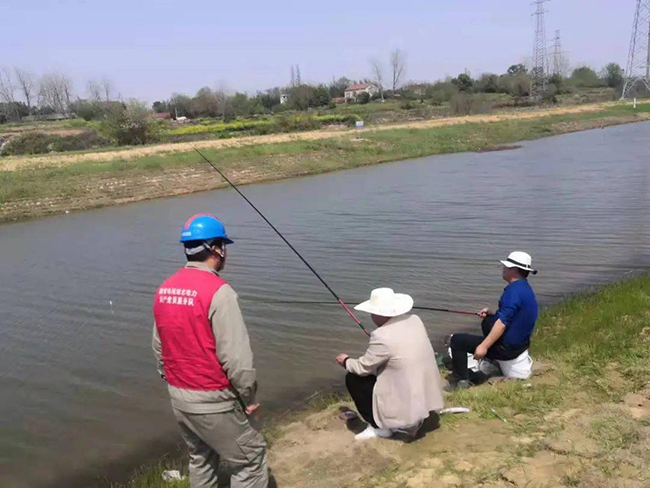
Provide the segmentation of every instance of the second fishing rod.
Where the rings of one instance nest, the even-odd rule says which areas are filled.
[[[335,299],[338,304],[347,312],[354,321],[363,331],[368,337],[370,334],[353,312],[346,304],[326,282],[319,274],[287,239],[251,201],[242,193],[236,185],[227,178],[223,172],[195,147],[191,146],[195,151],[242,197],[251,207],[289,247],[296,255],[326,288]]]

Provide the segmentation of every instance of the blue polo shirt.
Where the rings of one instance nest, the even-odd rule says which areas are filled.
[[[526,279],[521,279],[507,285],[499,301],[499,308],[495,316],[502,321],[506,326],[506,330],[502,337],[504,344],[510,346],[522,346],[528,342],[532,334],[538,314],[538,305],[533,290]]]

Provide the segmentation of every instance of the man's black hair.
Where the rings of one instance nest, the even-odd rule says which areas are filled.
[[[190,262],[203,262],[207,261],[212,254],[212,252],[206,249],[202,249],[201,251],[195,254],[190,255],[186,253],[187,260]],[[196,248],[202,245],[204,241],[191,241],[183,243],[186,249],[191,249]],[[214,240],[210,242],[205,242],[208,246],[212,247],[216,245],[223,249],[223,241],[219,240]]]
[[[530,273],[530,271],[524,270],[520,268],[517,268],[517,272],[518,271],[520,276],[524,279],[527,279]]]

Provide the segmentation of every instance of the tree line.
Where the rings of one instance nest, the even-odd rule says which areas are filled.
[[[192,96],[176,93],[166,100],[155,101],[151,109],[156,113],[170,113],[172,117],[186,117],[190,118],[217,117],[226,120],[238,117],[248,117],[291,110],[301,111],[326,107],[334,108],[336,99],[343,98],[346,89],[352,84],[367,83],[377,87],[372,96],[363,94],[350,102],[355,103],[367,103],[373,99],[401,98],[407,100],[419,99],[435,105],[449,102],[455,95],[500,93],[523,99],[530,95],[531,73],[524,64],[514,64],[501,74],[485,73],[476,78],[467,72],[435,82],[404,82],[407,67],[406,54],[400,50],[393,50],[388,57],[387,70],[378,58],[370,59],[368,78],[354,80],[343,76],[328,83],[312,84],[301,81],[299,66],[292,67],[292,80],[288,86],[271,88],[252,95],[241,92],[229,93],[221,88],[202,87]],[[102,120],[115,104],[126,106],[108,78],[89,80],[86,85],[84,98],[77,96],[71,79],[62,73],[51,73],[40,76],[19,68],[9,69],[0,69],[0,121],[19,121],[28,116],[42,117],[52,114],[76,115],[87,120]],[[610,63],[598,73],[588,66],[577,67],[569,73],[557,73],[548,77],[548,88],[544,99],[551,102],[557,95],[583,89],[610,87],[620,92],[624,81],[624,71],[617,63]]]

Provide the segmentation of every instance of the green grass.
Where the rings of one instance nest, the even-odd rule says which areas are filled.
[[[627,393],[639,390],[650,381],[650,276],[645,275],[607,285],[595,293],[577,295],[543,311],[538,321],[530,352],[534,358],[551,362],[558,379],[557,383],[526,388],[526,382],[510,382],[455,392],[449,398],[450,405],[460,405],[472,408],[473,416],[483,418],[494,418],[491,408],[503,415],[504,409],[509,413],[505,416],[524,414],[527,422],[542,424],[546,413],[581,395],[587,395],[592,403],[619,402]],[[458,417],[444,417],[444,421],[452,423],[459,421]],[[603,430],[605,423],[593,428]]]
[[[203,149],[204,153],[227,172],[247,170],[249,176],[237,180],[240,184],[310,174],[314,174],[404,159],[455,152],[472,151],[539,138],[581,129],[581,124],[598,122],[598,125],[635,121],[638,114],[650,112],[650,104],[639,105],[636,111],[630,106],[621,104],[600,111],[542,117],[533,119],[509,120],[486,123],[468,123],[424,129],[397,129],[347,134],[340,137],[317,140],[299,140],[290,142],[217,149]],[[166,171],[184,168],[206,168],[195,152],[154,155],[127,160],[119,159],[108,162],[82,162],[58,168],[0,172],[0,204],[29,199],[44,199],[63,196],[70,199],[68,209],[83,208],[79,203],[86,197],[88,184],[102,182],[110,178],[144,175],[158,176]],[[4,215],[0,209],[0,221],[14,217]],[[37,208],[28,210],[21,217],[29,216],[29,212],[38,212]]]
[[[472,407],[472,413],[467,416],[442,416],[442,427],[454,428],[453,424],[479,418],[494,419],[491,407],[507,419],[515,434],[524,435],[537,431],[549,432],[558,426],[549,426],[545,417],[552,409],[581,407],[588,408],[593,405],[614,400],[650,382],[650,275],[642,275],[606,285],[600,289],[572,296],[558,304],[544,310],[540,317],[532,343],[532,353],[535,358],[553,362],[553,374],[559,376],[559,383],[550,385],[536,384],[531,388],[526,388],[526,382],[508,382],[456,392],[446,399],[448,404]],[[608,454],[628,448],[639,439],[642,423],[636,422],[623,410],[615,406],[605,406],[592,418],[585,435],[595,440]],[[160,480],[163,469],[179,469],[177,464],[164,460],[152,466],[141,468],[126,486],[130,488],[156,488],[166,486],[189,486],[186,484],[166,485]],[[335,394],[316,395],[308,402],[307,409],[312,412],[332,407],[343,399]],[[392,465],[366,480],[360,480],[359,486],[381,486],[384,482],[391,481],[398,472],[398,466]],[[532,456],[544,447],[544,442],[539,440],[527,445],[521,445],[513,451],[513,462],[520,462],[521,456]],[[629,375],[629,381],[614,381],[604,395],[598,382],[613,372],[617,372],[617,379]],[[498,465],[477,473],[478,478],[488,482],[498,479],[500,470]],[[278,437],[278,425],[271,425],[269,432]]]

